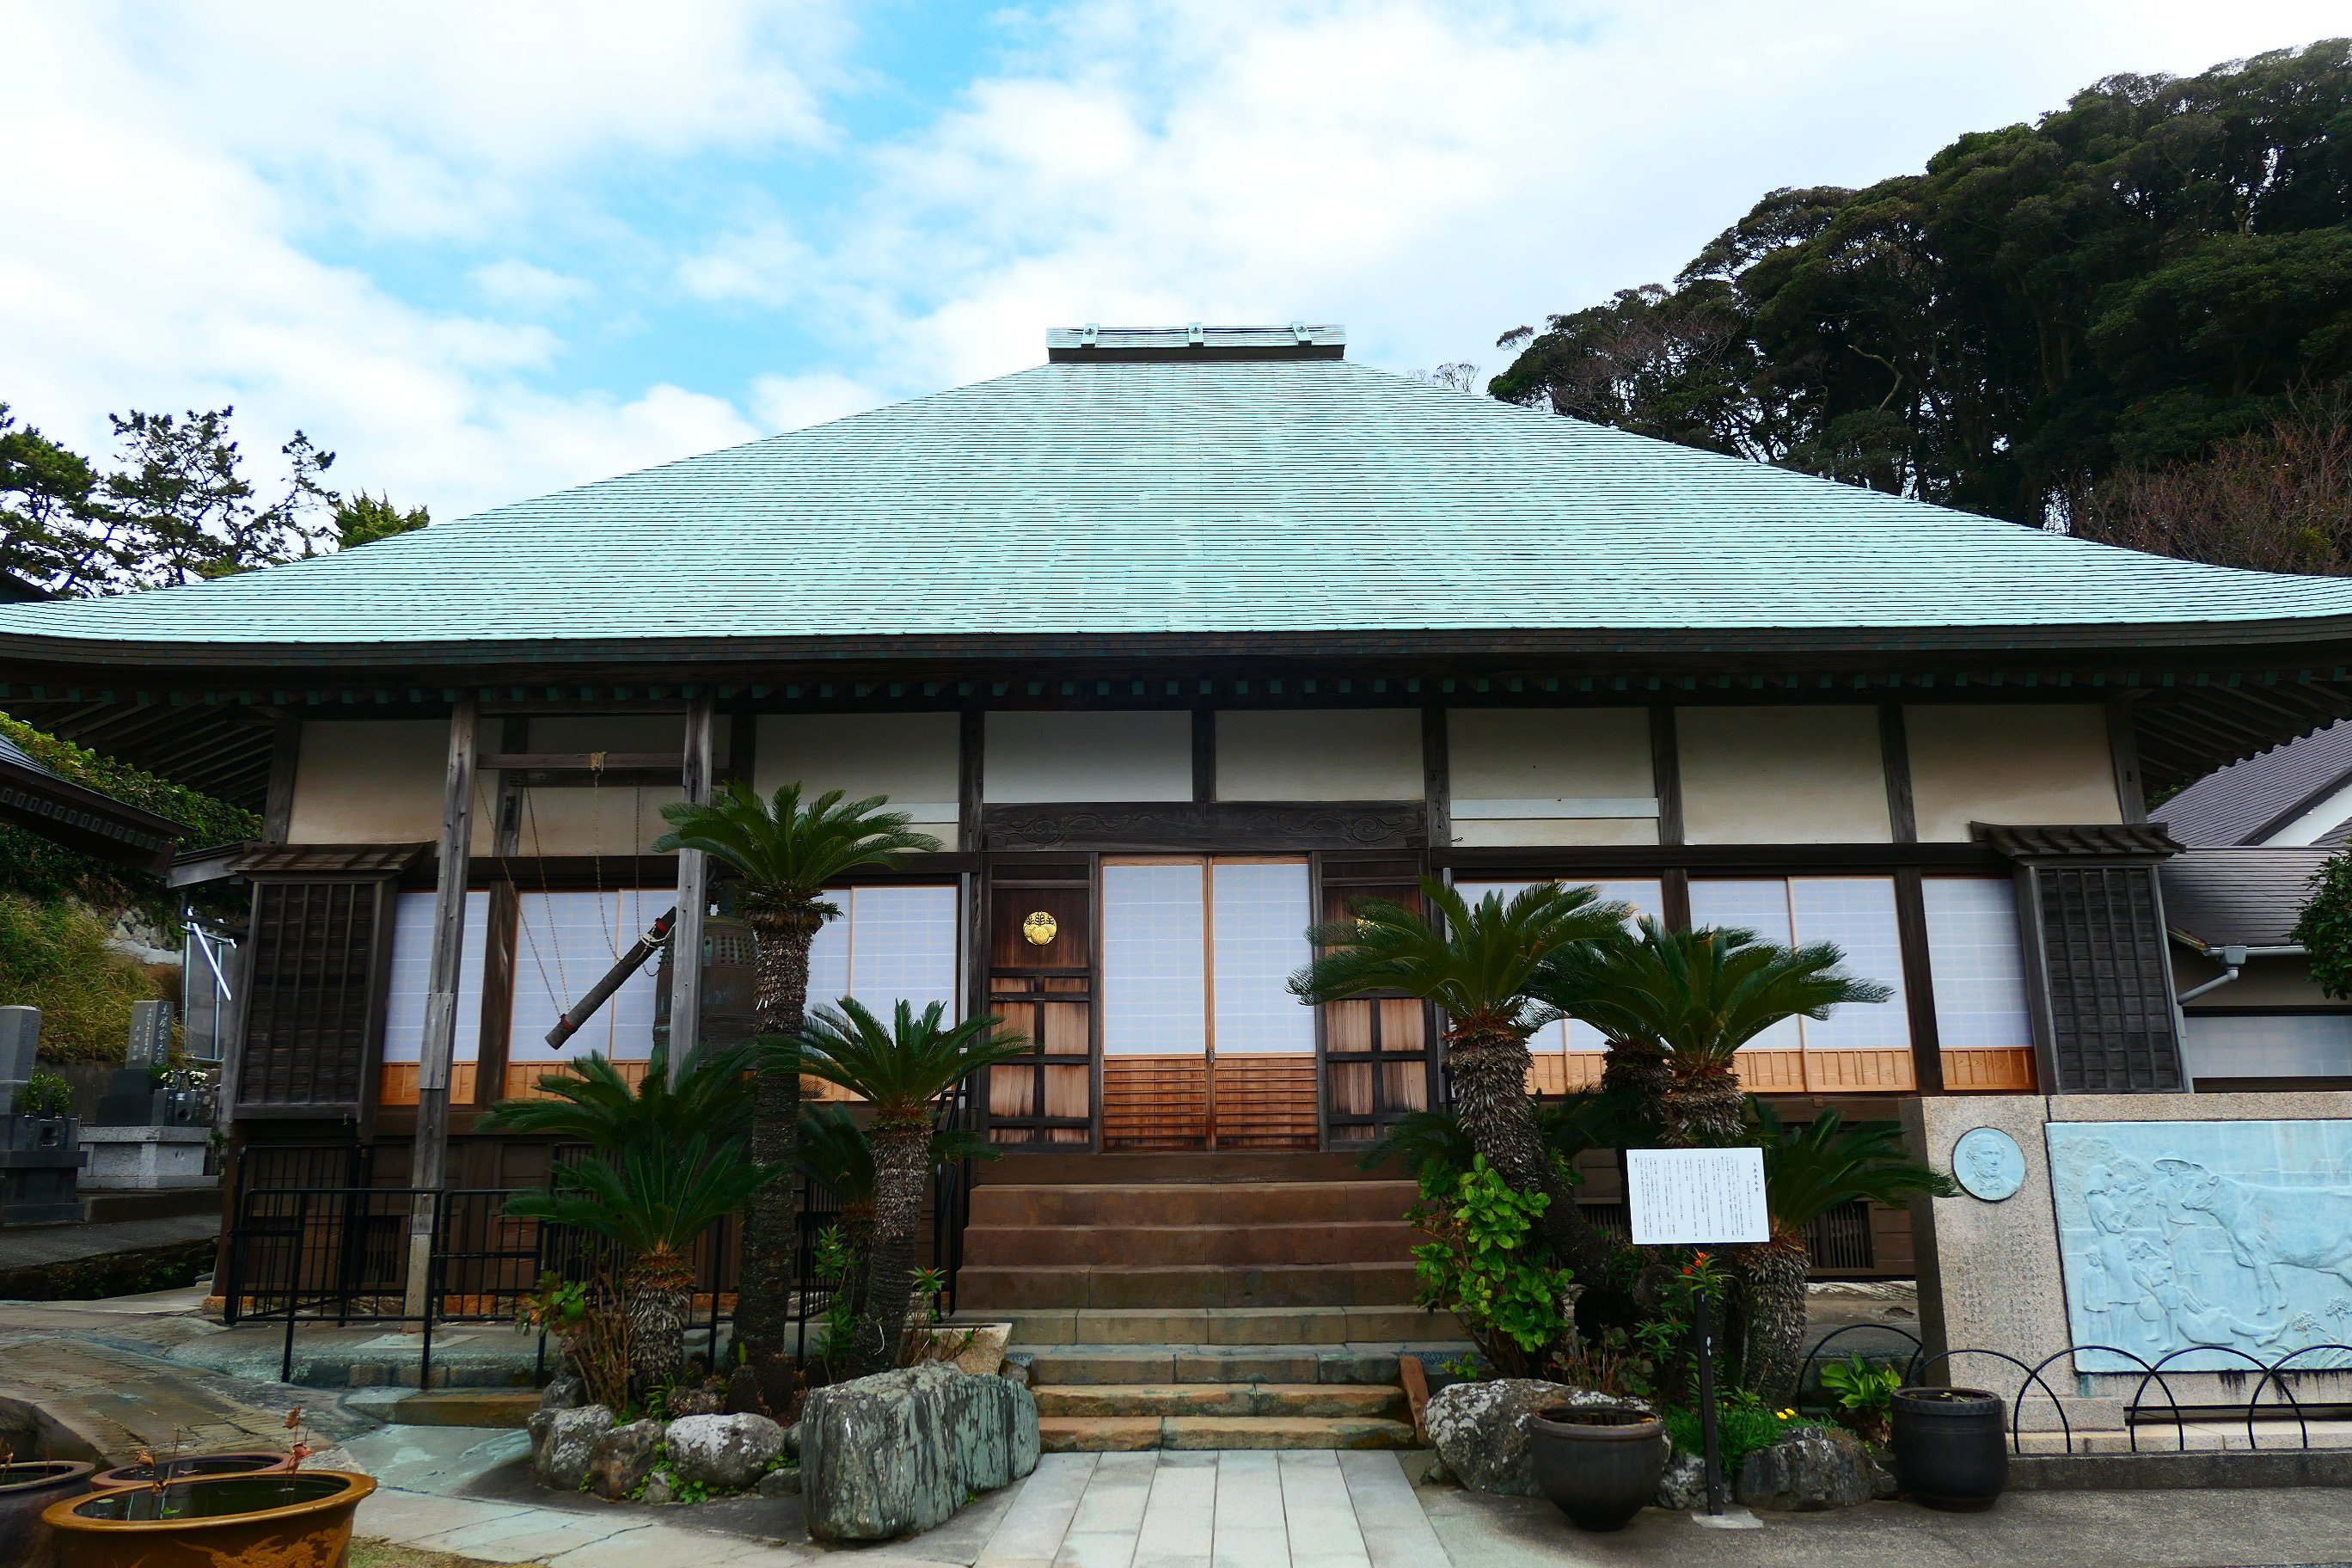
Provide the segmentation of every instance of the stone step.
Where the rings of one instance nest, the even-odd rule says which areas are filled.
[[[541,1394],[537,1390],[449,1389],[407,1394],[392,1405],[392,1420],[404,1425],[436,1426],[522,1428],[539,1406]]]
[[[982,1185],[972,1192],[971,1223],[975,1227],[1050,1227],[1101,1226],[1206,1226],[1224,1227],[1360,1221],[1399,1223],[1418,1194],[1413,1183],[1394,1181],[1339,1181]]]
[[[1411,1301],[1415,1292],[1414,1265],[1409,1261],[1252,1266],[1093,1267],[998,1266],[977,1260],[968,1252],[958,1279],[958,1305],[966,1314],[987,1315],[1056,1307],[1135,1309],[1395,1305]]]
[[[1366,1172],[1357,1152],[1218,1151],[1116,1152],[1055,1154],[1034,1149],[1008,1149],[1005,1159],[980,1163],[973,1173],[979,1186],[1065,1184],[1088,1186],[1108,1184],[1220,1185],[1256,1183],[1393,1181],[1399,1174],[1392,1166]]]
[[[1097,1417],[1153,1416],[1358,1417],[1409,1420],[1410,1411],[1402,1388],[1393,1384],[1255,1382],[1223,1384],[1190,1383],[1043,1384],[1033,1387],[1040,1415]]]
[[[1399,1219],[1333,1219],[1240,1225],[1112,1223],[1044,1226],[972,1225],[965,1232],[964,1268],[1207,1266],[1233,1268],[1322,1264],[1394,1263],[1409,1259],[1420,1234]]]
[[[1071,1345],[1013,1349],[1012,1353],[1028,1363],[1033,1386],[1214,1384],[1264,1384],[1331,1386],[1397,1384],[1399,1358],[1410,1354],[1433,1368],[1470,1353],[1473,1347],[1461,1341],[1349,1345],[1275,1344],[1245,1346],[1185,1345]]]
[[[1382,1306],[1262,1307],[1174,1310],[1088,1308],[1016,1310],[994,1313],[971,1306],[955,1315],[958,1323],[1010,1322],[1010,1343],[1030,1347],[1075,1344],[1194,1345],[1341,1344],[1362,1342],[1380,1342],[1455,1341],[1465,1337],[1453,1316],[1407,1305]]]
[[[1045,1452],[1110,1452],[1155,1450],[1320,1450],[1414,1447],[1417,1444],[1410,1423],[1373,1417],[1263,1416],[1224,1415],[1111,1416],[1040,1416],[1040,1436]]]

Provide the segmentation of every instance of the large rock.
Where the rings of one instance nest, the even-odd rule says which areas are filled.
[[[1808,1426],[1795,1431],[1771,1447],[1749,1454],[1738,1470],[1736,1500],[1749,1508],[1790,1511],[1813,1511],[1854,1506],[1891,1492],[1891,1479],[1855,1436],[1841,1430]]]
[[[973,1377],[947,1363],[928,1363],[815,1391],[807,1397],[800,1425],[800,1468],[808,1530],[813,1539],[829,1542],[884,1540],[934,1527],[952,1515],[971,1494],[1002,1487],[1034,1469],[1040,1445],[1035,1401],[1027,1389],[1000,1377]]]
[[[1512,1495],[1540,1496],[1533,1479],[1527,1428],[1527,1417],[1538,1411],[1564,1406],[1575,1408],[1644,1408],[1639,1402],[1539,1380],[1500,1379],[1452,1384],[1430,1396],[1424,1425],[1451,1478],[1470,1489]]]
[[[1658,1508],[1676,1511],[1687,1511],[1702,1508],[1706,1504],[1704,1458],[1699,1454],[1677,1451],[1671,1455],[1662,1473],[1654,1501]]]
[[[720,1415],[724,1410],[724,1398],[721,1391],[709,1388],[689,1388],[672,1390],[667,1402],[667,1414],[672,1421],[697,1416]]]
[[[771,1419],[761,1415],[705,1414],[679,1418],[669,1423],[665,1439],[669,1467],[678,1479],[721,1491],[739,1491],[753,1485],[784,1449],[784,1430]]]
[[[566,1371],[554,1378],[542,1392],[537,1408],[541,1411],[553,1412],[582,1408],[587,1404],[584,1383],[577,1374]]]
[[[617,1501],[631,1497],[651,1477],[664,1433],[662,1424],[648,1418],[609,1429],[596,1440],[589,1467],[590,1489],[607,1500]]]
[[[564,1491],[578,1491],[587,1476],[597,1442],[614,1427],[614,1413],[601,1405],[573,1409],[535,1412],[527,1422],[533,1447],[532,1475],[543,1486]]]

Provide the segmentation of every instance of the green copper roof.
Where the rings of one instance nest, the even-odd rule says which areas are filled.
[[[1547,633],[1598,647],[1640,635],[1675,632],[1729,650],[1749,635],[1877,628],[1901,641],[2041,642],[2061,627],[2150,642],[2293,635],[2342,635],[2352,581],[2265,574],[2161,559],[2036,531],[1474,397],[1334,359],[1060,363],[488,511],[360,549],[216,582],[127,597],[0,607],[0,653],[71,655],[58,641],[183,645],[198,659],[345,647],[396,658],[405,649],[708,641],[898,637],[1153,634]]]

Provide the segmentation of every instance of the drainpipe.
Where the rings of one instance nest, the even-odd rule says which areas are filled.
[[[2301,944],[2249,945],[2238,944],[2210,945],[2175,931],[2174,940],[2222,965],[2225,973],[2211,980],[2178,994],[2177,1002],[2181,1005],[2238,980],[2246,963],[2252,958],[2305,956],[2308,951]]]

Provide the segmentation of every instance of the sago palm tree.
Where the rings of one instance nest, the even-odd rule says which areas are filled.
[[[838,790],[803,803],[799,783],[783,785],[768,801],[738,780],[722,788],[710,804],[672,803],[662,809],[672,829],[655,843],[656,851],[698,850],[730,865],[740,876],[740,907],[757,941],[755,1005],[762,1035],[772,1041],[798,1036],[804,1018],[810,947],[823,922],[840,910],[823,897],[826,887],[856,869],[894,865],[899,854],[939,849],[937,839],[909,830],[909,816],[885,809],[884,796],[845,803]],[[758,1358],[780,1354],[784,1347],[797,1243],[795,1184],[780,1179],[766,1183],[745,1215],[736,1342]],[[792,1168],[799,1108],[799,1076],[787,1052],[764,1052],[753,1089],[749,1158],[762,1172],[782,1175]]]
[[[751,1065],[751,1051],[740,1046],[702,1050],[683,1069],[672,1075],[666,1047],[656,1048],[641,1079],[635,1086],[604,1056],[594,1053],[556,1065],[537,1080],[544,1097],[499,1100],[479,1121],[482,1131],[548,1135],[586,1144],[598,1152],[613,1152],[639,1141],[675,1142],[698,1133],[711,1141],[735,1140],[749,1131],[751,1107],[741,1079]]]
[[[1617,935],[1628,912],[1623,905],[1602,901],[1592,888],[1538,883],[1506,900],[1491,892],[1472,906],[1454,889],[1429,879],[1422,888],[1431,912],[1392,900],[1369,898],[1352,907],[1352,918],[1318,926],[1309,935],[1321,951],[1288,984],[1304,1002],[1320,1005],[1380,992],[1401,993],[1434,1003],[1444,1014],[1442,1042],[1454,1114],[1472,1146],[1520,1193],[1549,1194],[1543,1229],[1556,1258],[1588,1283],[1601,1280],[1616,1247],[1585,1220],[1546,1148],[1527,1089],[1529,1037],[1560,1014],[1528,992],[1548,960]]]
[[[1547,963],[1534,992],[1557,1010],[1594,1026],[1609,1042],[1612,1056],[1629,1050],[1663,1061],[1664,1074],[1644,1078],[1656,1096],[1653,1117],[1669,1146],[1726,1145],[1741,1141],[1745,1096],[1738,1078],[1735,1052],[1767,1029],[1790,1017],[1825,1018],[1835,1005],[1883,1002],[1892,994],[1887,987],[1842,973],[1843,952],[1831,942],[1790,948],[1760,941],[1748,931],[1734,930],[1669,931],[1654,921],[1643,920],[1636,935],[1560,953]]]
[[[697,1240],[713,1223],[744,1205],[770,1178],[770,1173],[743,1158],[740,1142],[712,1143],[698,1133],[678,1140],[644,1141],[558,1171],[551,1188],[514,1194],[506,1205],[509,1215],[583,1229],[612,1239],[625,1256],[619,1283],[629,1330],[632,1389],[640,1395],[675,1380],[683,1363],[683,1338],[691,1303],[691,1251]]]
[[[919,1015],[901,1000],[887,1026],[854,999],[844,997],[839,1005],[815,1008],[795,1043],[802,1070],[860,1095],[872,1108],[871,1141],[876,1215],[864,1311],[845,1363],[855,1374],[885,1370],[896,1364],[911,1294],[916,1240],[929,1169],[935,1102],[962,1080],[1030,1047],[1025,1037],[1004,1029],[997,1017],[983,1016],[949,1025],[941,1004],[932,1003]]]
[[[863,1311],[877,1209],[876,1171],[872,1142],[846,1107],[822,1103],[802,1107],[795,1166],[803,1176],[823,1184],[841,1205],[836,1223],[853,1268],[838,1287],[847,1298],[853,1313]],[[964,1159],[1000,1159],[1002,1152],[968,1128],[938,1129],[929,1141],[926,1173]]]
[[[1776,1408],[1795,1397],[1806,1324],[1806,1287],[1811,1259],[1805,1234],[1814,1220],[1841,1205],[1862,1199],[1896,1205],[1917,1194],[1950,1196],[1958,1190],[1949,1179],[1907,1155],[1896,1127],[1887,1122],[1846,1127],[1836,1110],[1822,1110],[1808,1126],[1790,1134],[1771,1110],[1759,1102],[1755,1137],[1764,1149],[1770,1241],[1741,1249],[1735,1258],[1743,1279],[1746,1322],[1741,1363],[1743,1382]]]

